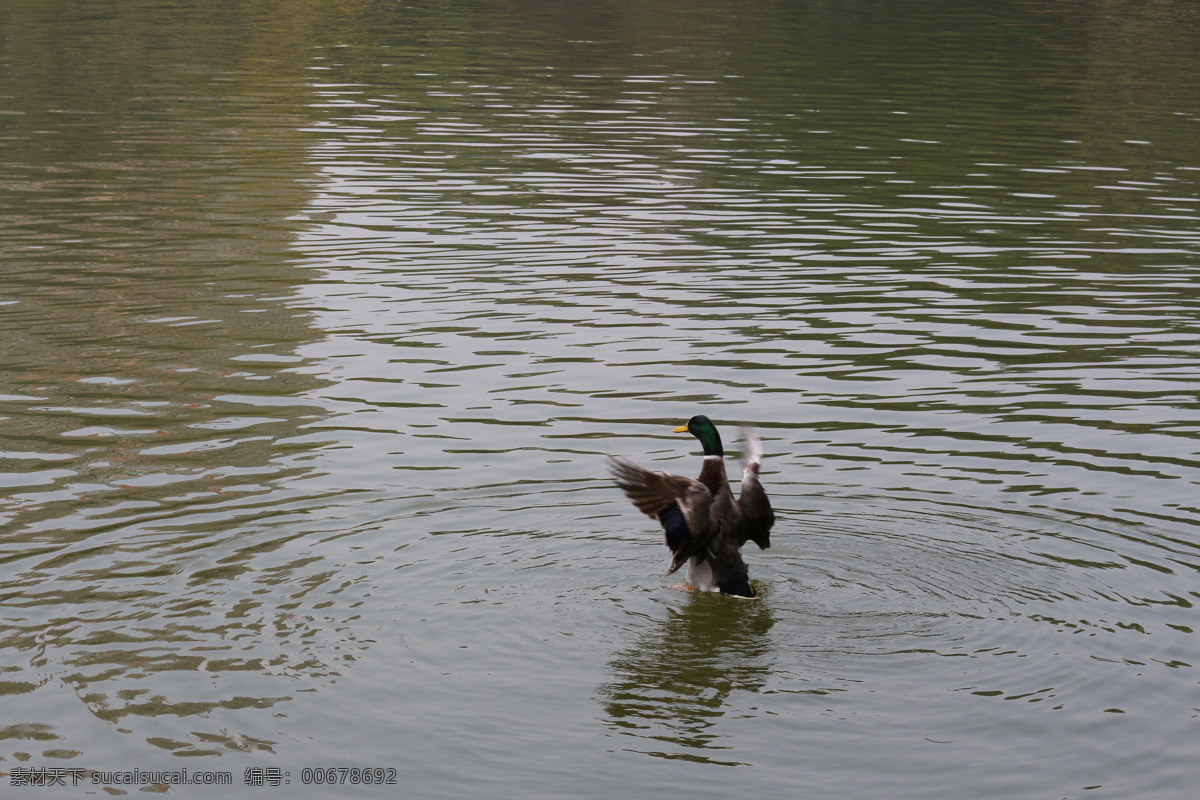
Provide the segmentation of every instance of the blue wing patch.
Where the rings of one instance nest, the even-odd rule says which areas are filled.
[[[677,504],[671,504],[658,513],[658,518],[664,529],[666,544],[672,552],[678,551],[687,542],[692,538],[687,523],[681,510]]]

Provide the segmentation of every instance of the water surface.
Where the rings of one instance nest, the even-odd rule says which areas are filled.
[[[3,768],[229,770],[244,797],[246,768],[285,769],[296,796],[511,796],[794,797],[1182,798],[1195,783],[1197,572],[1200,568],[1200,322],[1200,19],[1189,3],[680,3],[291,4],[257,11],[226,2],[119,4],[92,0],[51,15],[31,1],[0,10],[0,348]],[[736,456],[738,422],[754,423],[765,440],[764,479],[779,514],[771,550],[746,554],[762,600],[751,603],[673,590],[658,533],[611,484],[607,455],[689,475],[699,468],[696,442],[669,430],[696,412],[716,418]],[[396,768],[400,787],[303,786],[301,770],[318,766]],[[209,798],[217,789],[174,787],[171,794]]]

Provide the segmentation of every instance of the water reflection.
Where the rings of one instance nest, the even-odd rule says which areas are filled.
[[[303,491],[303,482],[320,476],[312,461],[327,439],[305,429],[328,416],[328,406],[313,395],[325,384],[302,351],[320,338],[309,313],[297,307],[296,288],[304,279],[291,248],[297,226],[288,222],[311,200],[306,138],[297,112],[307,89],[268,64],[230,57],[231,38],[214,49],[198,41],[165,59],[158,47],[173,26],[200,19],[231,36],[253,35],[254,21],[222,18],[217,7],[191,18],[180,4],[135,4],[95,16],[79,10],[53,18],[20,3],[6,7],[0,94],[28,99],[5,118],[5,159],[0,168],[6,246],[1,254],[0,390],[8,418],[0,460],[3,580],[0,649],[7,707],[24,725],[5,730],[13,756],[71,758],[117,748],[110,733],[138,735],[159,752],[196,755],[271,748],[278,735],[226,719],[243,708],[268,709],[298,692],[296,679],[326,681],[357,648],[350,633],[336,659],[323,639],[344,620],[314,612],[314,606],[355,589],[322,562],[320,541],[296,547],[313,530],[294,523],[321,508],[320,491]],[[23,51],[34,42],[74,43],[61,57]],[[156,719],[194,718],[189,733],[165,730]],[[305,15],[301,3],[286,13]]]
[[[727,712],[727,700],[736,692],[757,692],[767,683],[774,667],[769,634],[775,622],[768,600],[743,601],[691,591],[679,608],[669,608],[667,618],[642,631],[633,645],[615,654],[608,666],[612,680],[598,690],[613,731],[620,735],[615,746],[665,758],[731,765],[740,763],[726,752],[732,746],[724,743],[716,727]]]

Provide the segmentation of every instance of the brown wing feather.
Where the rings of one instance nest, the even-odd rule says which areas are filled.
[[[753,541],[764,550],[770,546],[769,532],[774,522],[774,513],[769,499],[758,478],[758,464],[749,464],[746,468],[738,501],[741,529],[739,534],[740,542]]]
[[[774,522],[774,513],[766,493],[759,480],[759,472],[763,453],[760,439],[752,428],[742,427],[742,438],[745,445],[745,465],[739,498],[737,503],[739,514],[739,543],[743,544],[747,541],[753,541],[764,550],[770,546],[769,532]]]
[[[675,571],[690,558],[705,550],[716,531],[708,515],[713,500],[711,492],[701,482],[681,476],[647,470],[629,462],[613,458],[610,464],[617,483],[638,509],[648,516],[658,520],[664,529],[667,544],[674,554],[668,573]],[[687,529],[681,532],[675,522],[680,514]],[[673,506],[678,509],[678,514],[670,510]]]
[[[662,472],[652,472],[629,462],[618,459],[612,459],[612,470],[618,485],[642,513],[655,519],[663,509],[672,504],[678,504],[688,496],[689,492],[697,482],[691,479]]]

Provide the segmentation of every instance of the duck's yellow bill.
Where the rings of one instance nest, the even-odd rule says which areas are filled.
[[[686,422],[684,425],[674,428],[672,432],[689,432],[688,424],[687,426]]]

